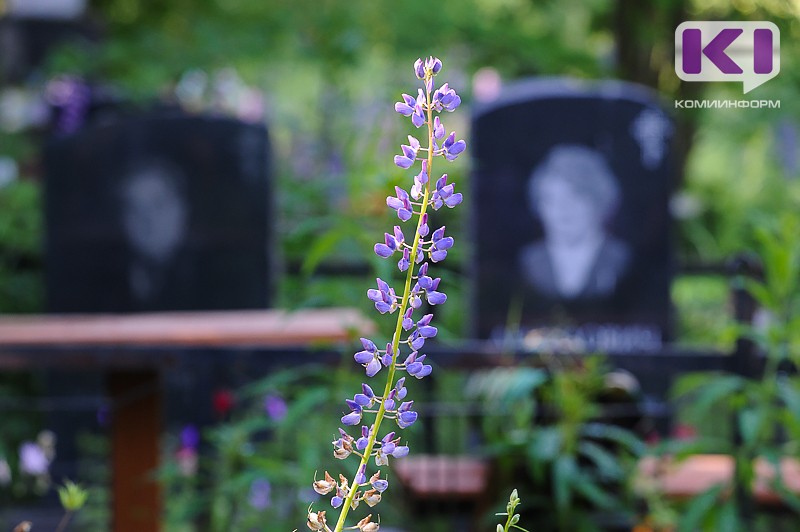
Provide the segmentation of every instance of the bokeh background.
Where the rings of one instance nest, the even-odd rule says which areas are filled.
[[[384,197],[407,177],[391,161],[408,129],[391,108],[402,92],[410,92],[411,65],[418,56],[438,55],[446,66],[446,79],[459,90],[465,105],[447,123],[470,143],[470,107],[505,84],[523,78],[554,75],[588,79],[620,79],[645,85],[658,92],[675,121],[675,165],[670,206],[677,271],[671,287],[675,347],[731,352],[741,331],[732,319],[731,278],[718,274],[736,257],[759,257],[758,231],[797,214],[800,203],[800,3],[796,0],[660,0],[646,3],[633,0],[405,0],[296,0],[288,3],[271,0],[0,0],[0,314],[42,313],[46,310],[45,288],[43,146],[55,136],[67,135],[98,120],[177,107],[190,114],[224,116],[269,128],[276,274],[271,301],[278,308],[348,306],[372,312],[363,291],[391,268],[370,253],[375,240],[391,223]],[[220,472],[186,476],[177,453],[188,445],[176,413],[164,437],[168,464],[162,474],[167,490],[166,530],[278,530],[277,524],[302,527],[303,492],[285,486],[309,485],[315,456],[324,451],[335,426],[320,420],[326,431],[303,425],[307,407],[326,402],[326,393],[344,396],[357,377],[345,361],[335,374],[308,368],[287,370],[236,390],[242,410],[235,419],[226,412],[205,434],[210,452],[231,458]],[[758,99],[781,100],[780,109],[670,109],[675,99],[742,99],[739,83],[684,83],[674,73],[674,30],[685,20],[769,20],[781,30],[781,73],[756,91]],[[48,400],[53,374],[8,373],[0,375],[0,457],[16,472],[21,445],[49,427]],[[437,314],[441,343],[454,345],[472,336],[466,319],[470,212],[463,208],[448,217],[448,230],[459,243],[448,266],[450,301]],[[101,421],[64,439],[80,439],[71,458],[82,462],[80,480],[93,487],[91,503],[75,530],[104,530],[108,525],[105,461],[107,445]],[[0,513],[53,505],[52,490],[16,473],[5,483],[0,469]],[[467,416],[455,406],[447,424],[432,439],[449,453],[469,451]],[[568,406],[569,386],[591,391],[596,374],[559,384],[543,396],[570,411],[586,409],[572,421],[586,422],[587,403]],[[445,412],[460,397],[469,375],[444,376],[430,393]],[[265,393],[277,405],[302,401],[289,417],[272,412],[266,426],[250,427],[243,421],[262,414]],[[236,455],[258,430],[268,430],[272,439],[256,438],[273,456]],[[469,187],[470,161],[463,156],[451,169],[464,191]],[[248,513],[219,502],[237,497],[250,501]],[[401,500],[385,511],[386,521],[409,509]],[[516,374],[525,390],[536,388],[536,375]],[[103,399],[76,407],[102,414]],[[300,446],[305,456],[294,459],[295,443],[320,440]],[[498,490],[489,507],[508,496]],[[378,322],[379,329],[388,333],[392,324]],[[275,462],[294,464],[281,470]]]

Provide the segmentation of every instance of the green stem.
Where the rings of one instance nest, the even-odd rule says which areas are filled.
[[[70,520],[72,515],[72,511],[67,510],[62,517],[57,527],[56,532],[63,532],[66,528]]]
[[[428,181],[425,185],[420,212],[410,255],[410,265],[407,272],[403,294],[398,312],[398,316],[392,342],[392,361],[388,371],[388,376],[382,397],[385,399],[395,385],[394,381],[401,334],[403,318],[409,304],[411,285],[413,279],[420,238],[420,228],[428,205],[432,175],[433,151],[433,123],[431,103],[431,95],[427,88],[428,77],[432,74],[426,72],[426,77],[424,81],[426,85],[426,93],[428,136],[427,164],[428,172]],[[367,463],[372,453],[380,426],[385,416],[385,406],[382,400],[360,462],[350,486],[350,490],[343,504],[334,532],[342,532],[355,495],[358,490],[356,483],[356,475]]]

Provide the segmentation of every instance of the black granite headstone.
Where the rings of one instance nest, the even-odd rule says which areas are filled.
[[[50,312],[109,312],[262,308],[269,305],[271,290],[271,227],[268,138],[266,128],[223,118],[188,116],[175,112],[161,112],[88,127],[71,136],[53,139],[45,149],[47,241],[47,292]]]
[[[564,79],[524,81],[506,88],[494,101],[477,106],[473,119],[472,150],[475,163],[472,184],[475,250],[474,320],[477,333],[483,338],[518,333],[527,348],[617,351],[657,349],[669,335],[671,258],[668,206],[671,178],[671,121],[652,94],[644,88],[621,82],[581,82]]]

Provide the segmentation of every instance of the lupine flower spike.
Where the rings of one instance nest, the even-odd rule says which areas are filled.
[[[313,488],[319,495],[330,496],[331,506],[340,512],[332,529],[325,511],[308,510],[307,525],[311,531],[340,532],[346,529],[362,532],[378,532],[381,520],[372,521],[372,513],[351,526],[346,526],[348,513],[362,502],[371,507],[377,506],[390,484],[379,468],[389,464],[390,459],[400,459],[410,452],[402,436],[391,429],[383,429],[386,420],[400,430],[412,425],[419,419],[412,400],[407,399],[406,377],[421,379],[431,374],[433,369],[422,350],[426,340],[435,337],[438,331],[433,324],[433,315],[423,309],[446,303],[447,296],[440,288],[441,279],[429,273],[430,265],[444,260],[455,241],[445,233],[446,227],[430,228],[428,211],[455,207],[463,201],[446,173],[435,176],[433,163],[437,156],[451,162],[464,152],[466,145],[452,130],[449,134],[439,114],[454,111],[461,103],[460,97],[446,82],[435,89],[434,77],[443,69],[439,58],[430,57],[415,61],[413,71],[422,84],[415,96],[404,94],[394,107],[396,112],[411,119],[413,127],[427,132],[425,147],[417,136],[409,135],[394,159],[394,164],[401,169],[414,171],[408,187],[396,187],[394,193],[386,199],[387,206],[395,212],[402,225],[395,225],[373,248],[378,257],[395,261],[405,280],[400,294],[390,284],[391,280],[377,279],[375,287],[368,288],[366,295],[380,314],[396,314],[395,332],[384,349],[377,347],[380,343],[367,338],[361,338],[362,349],[354,354],[354,362],[362,366],[367,378],[385,375],[382,393],[364,382],[360,391],[344,401],[339,433],[332,442],[334,457],[343,460],[355,456],[360,460],[351,480],[340,474],[337,481],[327,470],[323,479],[314,479]]]

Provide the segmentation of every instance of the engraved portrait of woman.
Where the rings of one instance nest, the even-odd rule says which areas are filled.
[[[620,199],[620,186],[604,157],[596,150],[580,145],[561,144],[552,148],[532,171],[527,186],[528,203],[534,216],[540,221],[544,238],[523,246],[519,258],[522,278],[541,295],[560,300],[602,299],[611,295],[628,271],[631,259],[630,246],[607,231],[607,224],[615,215]]]

